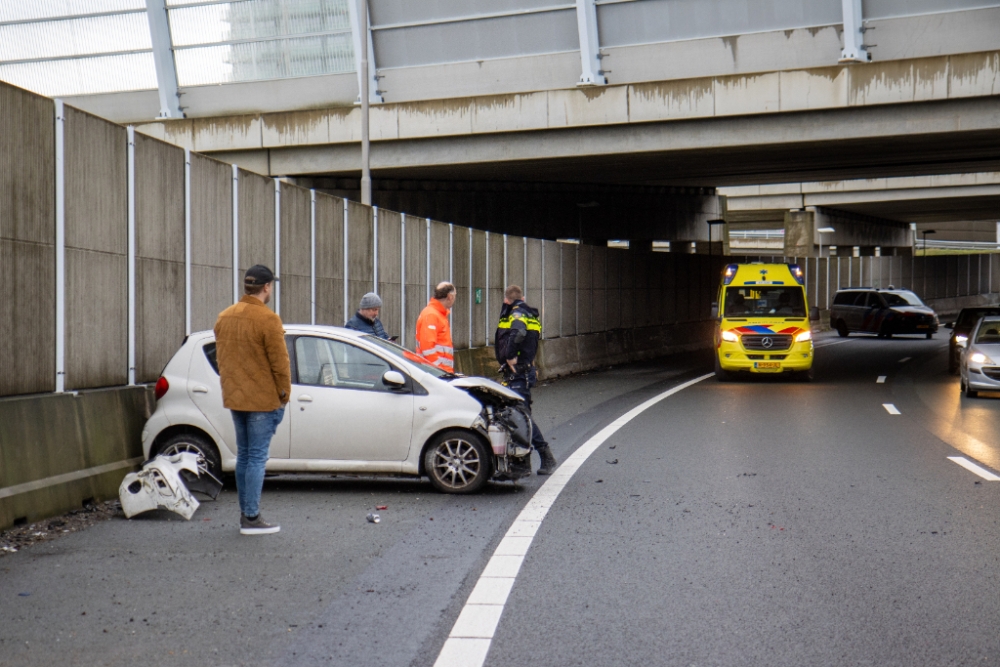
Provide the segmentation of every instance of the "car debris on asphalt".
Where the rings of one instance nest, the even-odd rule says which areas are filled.
[[[375,513],[369,513],[367,516],[367,521],[371,523],[376,523],[374,524],[380,523],[380,518],[379,514]]]
[[[203,458],[199,455],[191,452],[182,452],[174,455],[159,455],[144,463],[140,471],[127,474],[119,487],[119,495],[122,508],[127,519],[154,509],[165,509],[176,513],[189,520],[199,506],[199,502],[190,494],[192,490],[204,493],[216,499],[222,488],[222,483],[209,473]]]

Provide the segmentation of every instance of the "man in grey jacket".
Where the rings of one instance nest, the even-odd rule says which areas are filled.
[[[382,324],[378,317],[383,302],[377,294],[371,292],[364,295],[361,300],[358,311],[345,325],[345,327],[373,335],[386,340],[390,340],[390,336],[386,333]]]

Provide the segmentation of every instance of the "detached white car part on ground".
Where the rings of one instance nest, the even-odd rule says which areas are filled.
[[[292,393],[283,418],[272,440],[266,470],[274,472],[331,472],[415,476],[426,475],[440,491],[455,493],[475,492],[491,479],[515,479],[530,474],[530,423],[519,395],[491,380],[445,373],[404,348],[369,335],[339,327],[286,325],[286,340],[292,367]],[[156,388],[157,406],[142,432],[145,457],[193,451],[203,457],[211,474],[221,478],[221,472],[235,470],[237,446],[231,412],[223,407],[213,331],[191,334],[165,368]]]
[[[175,512],[189,520],[199,506],[198,501],[191,495],[190,490],[200,491],[216,498],[223,485],[207,471],[205,459],[197,453],[183,452],[168,456],[160,455],[144,463],[140,471],[127,474],[120,486],[119,496],[124,514],[128,518],[147,511],[163,509]]]

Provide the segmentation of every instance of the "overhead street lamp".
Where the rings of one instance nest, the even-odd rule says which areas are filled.
[[[924,230],[921,232],[923,235],[923,249],[925,257],[927,253],[927,247],[926,245],[927,241],[926,236],[929,234],[935,234],[937,230]]]
[[[822,258],[822,250],[823,240],[822,235],[824,234],[835,233],[835,228],[828,226],[816,230],[817,234],[819,234],[819,249],[818,256]]]
[[[923,235],[923,252],[925,259],[927,255],[926,236],[929,234],[935,234],[937,230],[924,230],[921,232]],[[925,261],[923,268],[923,292],[922,296],[926,298],[927,291],[926,289],[927,267],[926,259]]]
[[[817,262],[817,276],[816,280],[817,288],[817,296],[819,292],[819,262],[822,257],[823,234],[835,233],[835,228],[828,226],[817,229],[816,231],[819,236],[819,244]],[[826,309],[829,309],[829,278],[830,270],[828,257],[826,269],[826,284],[827,288],[826,293]]]
[[[713,256],[712,255],[712,227],[716,225],[720,225],[725,224],[725,219],[712,219],[706,221],[708,225],[708,241],[709,257]]]

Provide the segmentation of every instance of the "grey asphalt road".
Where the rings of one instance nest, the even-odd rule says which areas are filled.
[[[814,384],[771,381],[720,383],[711,378],[668,398],[617,432],[578,471],[543,522],[507,602],[486,665],[1000,665],[1000,482],[985,482],[945,457],[963,454],[997,471],[1000,437],[993,436],[1000,400],[959,398],[956,378],[946,375],[945,340],[896,339],[821,339]],[[266,481],[264,508],[283,525],[278,536],[239,537],[235,494],[227,489],[217,502],[205,502],[190,523],[166,512],[113,521],[0,559],[0,665],[432,665],[494,548],[542,480],[496,485],[471,498],[439,495],[426,482],[279,475]],[[581,375],[536,388],[536,413],[560,461],[603,426],[647,398],[711,369],[710,356],[688,356]],[[375,505],[388,505],[378,526],[364,520]],[[896,404],[901,415],[890,415],[881,404]]]

